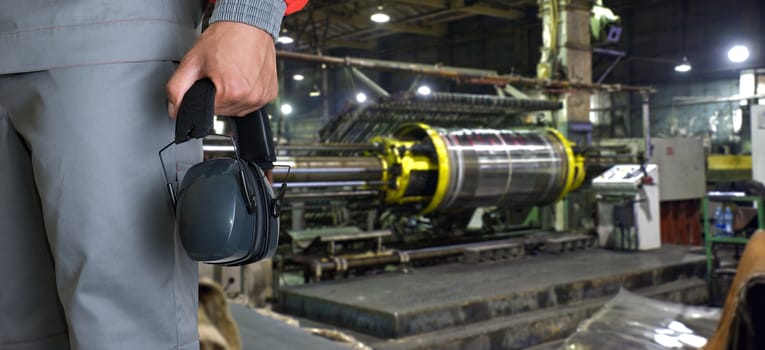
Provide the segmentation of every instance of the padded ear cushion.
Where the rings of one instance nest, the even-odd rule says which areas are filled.
[[[258,261],[273,256],[278,245],[279,223],[274,206],[276,204],[275,197],[272,187],[261,168],[254,163],[242,161],[245,166],[245,174],[253,201],[256,205],[252,214],[255,216],[253,231],[256,233],[250,255],[242,260],[230,263],[232,265],[242,265]]]
[[[278,245],[278,240],[280,232],[279,219],[279,203],[277,199],[271,183],[261,169],[253,163],[250,164],[256,167],[259,171],[261,183],[263,183],[264,199],[264,203],[266,203],[268,227],[267,232],[267,245],[262,257],[258,258],[258,260],[272,257],[275,253]]]

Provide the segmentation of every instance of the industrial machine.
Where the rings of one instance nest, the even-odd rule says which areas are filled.
[[[306,280],[324,279],[329,272],[362,273],[392,265],[423,264],[465,259],[465,249],[480,250],[472,259],[510,259],[519,255],[517,242],[508,246],[508,239],[526,234],[526,249],[541,247],[546,239],[561,238],[543,224],[553,211],[537,209],[556,203],[583,182],[585,173],[583,158],[560,132],[546,127],[529,125],[518,116],[535,116],[534,111],[560,108],[559,102],[480,95],[434,93],[430,96],[404,95],[384,97],[370,103],[356,105],[330,122],[321,132],[323,142],[315,145],[284,145],[274,173],[275,182],[286,181],[285,234],[291,245],[283,250],[284,268],[289,271],[291,265],[306,272]],[[573,236],[564,244],[594,245],[593,237]]]
[[[564,235],[545,225],[553,214],[551,206],[582,184],[585,178],[585,159],[559,131],[547,127],[528,125],[536,116],[535,111],[560,108],[560,102],[479,95],[435,93],[429,96],[401,95],[384,97],[369,103],[356,105],[330,122],[321,132],[322,142],[308,145],[281,145],[274,173],[274,183],[288,183],[282,213],[282,243],[274,263],[277,280],[287,274],[302,273],[305,282],[352,275],[375,273],[395,265],[400,268],[459,260],[465,262],[512,259],[539,249],[565,250],[593,246],[596,238],[590,235]],[[213,138],[205,143],[208,153],[223,150]]]
[[[403,124],[390,135],[375,137],[367,144],[361,144],[355,149],[349,145],[340,148],[343,153],[359,152],[350,156],[310,156],[280,157],[278,164],[290,166],[288,177],[286,168],[276,168],[275,181],[287,181],[291,188],[287,193],[287,199],[298,199],[304,196],[316,197],[316,188],[340,188],[344,191],[352,190],[358,196],[380,197],[380,203],[414,214],[424,214],[457,208],[472,208],[490,206],[533,206],[553,203],[580,185],[584,177],[583,159],[576,156],[567,140],[557,130],[546,128],[505,130],[489,129],[451,129],[435,128],[422,123]],[[319,192],[323,197],[342,196],[349,193]],[[321,145],[316,145],[316,151],[324,150]]]

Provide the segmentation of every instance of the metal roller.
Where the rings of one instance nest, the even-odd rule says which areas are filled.
[[[457,207],[476,207],[489,205],[508,206],[524,206],[546,204],[556,201],[566,189],[568,175],[570,168],[566,145],[563,144],[556,134],[547,130],[459,130],[446,132],[441,135],[446,145],[449,156],[449,185],[445,196],[437,208],[442,209]]]
[[[567,140],[555,130],[547,128],[514,130],[466,129],[451,130],[431,128],[423,124],[409,124],[398,129],[391,140],[381,140],[388,143],[388,149],[399,151],[395,156],[388,155],[390,164],[397,164],[401,169],[393,187],[385,189],[388,193],[386,200],[391,204],[402,204],[414,202],[426,203],[421,213],[427,213],[435,210],[462,207],[499,206],[528,206],[549,204],[556,201],[581,184],[584,175],[582,158],[575,156]]]

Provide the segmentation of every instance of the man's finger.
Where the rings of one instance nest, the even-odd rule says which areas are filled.
[[[269,183],[273,184],[273,170],[271,169],[267,169],[263,171],[266,177],[269,182]]]
[[[171,118],[175,118],[177,116],[177,112],[184,95],[193,84],[198,80],[202,78],[201,73],[201,67],[193,62],[196,60],[184,59],[181,63],[168,82],[166,86],[168,101],[168,113]]]

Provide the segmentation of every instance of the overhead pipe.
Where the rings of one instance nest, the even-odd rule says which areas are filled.
[[[616,84],[604,84],[540,79],[508,75],[499,75],[496,71],[468,68],[393,61],[363,58],[343,57],[337,57],[302,53],[283,51],[277,51],[277,57],[281,59],[296,60],[334,65],[374,69],[401,71],[456,80],[465,83],[483,85],[521,85],[555,89],[574,89],[654,93],[655,88],[647,86],[635,86]]]

